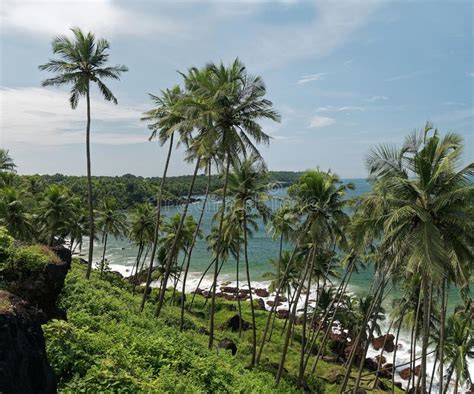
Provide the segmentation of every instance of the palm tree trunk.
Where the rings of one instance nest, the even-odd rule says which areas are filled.
[[[450,367],[452,368],[449,368],[448,374],[446,382],[444,389],[444,394],[446,394],[449,388],[449,387],[452,377],[454,370],[454,366]]]
[[[421,392],[425,394],[426,390],[427,362],[427,353],[429,341],[430,324],[430,313],[429,309],[431,302],[429,291],[429,286],[427,273],[425,272],[422,279],[423,295],[423,334],[422,347],[421,374]]]
[[[211,165],[209,162],[208,167],[208,180],[206,188],[205,196],[199,218],[193,237],[187,256],[187,260],[184,274],[183,279],[182,290],[180,318],[180,331],[184,330],[183,329],[184,321],[184,312],[185,306],[184,297],[186,286],[187,277],[189,270],[192,253],[199,233],[207,202],[209,194],[210,189],[211,177]],[[193,297],[194,300],[194,294]]]
[[[415,320],[411,331],[410,352],[410,368],[411,370],[409,379],[407,385],[407,391],[411,383],[413,388],[415,384],[415,375],[414,375],[416,355],[416,341],[418,333],[418,322],[419,314],[421,306],[422,295],[420,292],[418,295],[417,307],[415,316]]]
[[[240,261],[240,235],[239,233],[239,238],[236,263],[236,290],[238,307],[239,321],[239,338],[241,338],[242,332],[242,311],[240,295],[239,271]]]
[[[399,321],[399,324],[397,330],[395,341],[395,348],[393,353],[392,370],[392,393],[395,392],[395,377],[396,367],[395,369],[396,363],[396,356],[398,349],[398,345],[399,337],[405,314],[405,311],[403,311]]]
[[[243,216],[243,223],[244,245],[244,252],[245,264],[246,268],[247,282],[249,290],[252,324],[252,348],[251,367],[255,366],[256,356],[256,346],[257,348],[256,339],[256,327],[255,310],[253,302],[253,298],[251,284],[249,265],[248,254],[248,245],[247,222],[247,214],[246,207],[244,207]]]
[[[210,320],[209,341],[208,346],[210,350],[213,347],[215,322],[214,323],[215,305],[215,299],[217,284],[218,271],[219,263],[219,259],[221,251],[220,242],[221,244],[221,235],[223,227],[224,218],[227,193],[228,181],[231,161],[231,157],[230,152],[227,152],[227,162],[225,172],[225,177],[223,193],[222,206],[222,210],[220,219],[218,237],[216,258],[215,259],[215,265],[213,281],[212,297],[211,302]]]
[[[311,354],[312,349],[317,339],[319,332],[327,318],[327,317],[335,303],[334,310],[330,320],[326,327],[324,334],[319,347],[318,352],[312,366],[311,375],[315,373],[317,365],[323,353],[327,340],[332,329],[332,325],[334,321],[337,314],[338,309],[352,275],[353,271],[353,267],[355,263],[355,256],[351,261],[341,282],[339,286],[335,296],[331,303],[327,309],[316,332],[314,336],[314,341],[308,353]]]
[[[100,278],[104,277],[103,276],[105,260],[106,246],[107,248],[108,233],[105,233],[104,238],[104,244],[103,251],[100,268]]]
[[[163,284],[160,289],[159,300],[155,312],[155,317],[159,317],[164,301],[167,283],[170,275],[174,256],[178,251],[176,250],[181,233],[185,220],[190,203],[193,190],[195,182],[201,159],[201,157],[197,157],[196,163],[194,172],[188,191],[187,199],[184,208],[176,233],[171,249],[169,256],[166,260],[168,265],[165,268],[165,272],[163,280]]]
[[[215,258],[214,258],[203,273],[202,274],[194,292],[193,295],[190,305],[188,309],[190,311],[191,311],[194,303],[195,298],[195,294],[196,295],[200,285],[201,285],[202,281],[207,273],[211,268],[215,262]],[[209,289],[212,290],[212,289],[213,288]]]
[[[276,377],[276,383],[278,384],[281,379],[283,373],[286,357],[288,350],[290,339],[295,318],[297,310],[298,301],[302,291],[304,282],[308,273],[313,257],[314,250],[310,254],[307,259],[302,277],[295,292],[295,301],[292,307],[289,319],[287,331],[283,348],[280,362]]]
[[[90,104],[89,81],[88,83],[86,95],[87,111],[86,140],[86,149],[87,171],[88,202],[89,218],[89,242],[88,261],[88,265],[86,273],[86,279],[90,278],[92,267],[93,254],[94,240],[94,224],[93,201],[92,187],[91,168],[90,139],[90,131],[91,117]]]
[[[440,360],[439,371],[439,394],[443,394],[443,381],[444,353],[445,331],[445,323],[446,315],[447,307],[446,309],[447,304],[446,287],[446,279],[444,279],[442,285],[442,305],[440,327],[439,360]]]
[[[274,304],[271,307],[267,319],[259,349],[256,359],[256,366],[259,363],[267,338],[268,331],[272,320],[272,315],[275,314],[277,302],[283,285],[286,279],[288,272],[290,266],[293,258],[297,251],[297,247],[295,247],[289,260],[287,267],[286,266],[282,278],[276,278],[279,282],[277,285]],[[288,302],[291,300],[288,296]],[[273,319],[274,322],[276,314]],[[272,326],[272,332],[273,330],[273,324]]]
[[[297,385],[301,387],[303,385],[305,365],[305,354],[307,338],[306,339],[307,319],[307,312],[309,301],[310,291],[311,285],[312,273],[310,270],[308,277],[308,284],[303,311],[303,319],[302,332],[301,349],[300,354],[299,369],[297,381]]]
[[[158,240],[160,223],[161,211],[161,207],[162,197],[171,155],[173,147],[174,132],[170,137],[169,147],[165,164],[163,175],[157,197],[157,207],[155,227],[154,232],[152,249],[144,291],[140,307],[140,312],[142,312],[144,308],[147,297],[148,290],[150,285],[154,262],[158,244]]]

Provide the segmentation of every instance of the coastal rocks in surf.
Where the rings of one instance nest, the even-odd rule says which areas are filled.
[[[281,309],[276,311],[277,315],[276,317],[280,319],[284,319],[289,317],[289,311],[285,309]]]
[[[400,371],[399,376],[404,380],[409,380],[413,371],[410,367],[408,367]],[[415,376],[419,377],[421,370],[421,365],[417,365],[415,368],[414,372]]]
[[[258,297],[269,297],[270,294],[269,294],[268,290],[267,290],[263,288],[259,289],[255,289],[254,292]]]
[[[372,339],[372,345],[375,350],[379,350],[383,348],[385,352],[389,352],[389,353],[394,351],[395,347],[394,339],[395,339],[394,335],[390,334],[386,334],[379,337],[375,338]]]
[[[255,302],[255,308],[258,310],[266,310],[265,303],[263,299],[262,298],[258,298]]]
[[[0,393],[56,393],[56,380],[52,369],[48,363],[45,348],[45,341],[40,324],[46,320],[44,313],[25,301],[7,291],[0,290]]]
[[[236,314],[225,322],[220,328],[224,330],[229,329],[234,332],[238,332],[241,328],[243,331],[247,330],[251,328],[251,324],[248,322],[240,318],[241,317],[237,314]]]
[[[276,303],[276,306],[280,306],[284,304],[283,303],[278,301],[276,302],[272,300],[268,300],[270,301],[267,301],[267,305],[269,305],[271,307],[275,305]]]

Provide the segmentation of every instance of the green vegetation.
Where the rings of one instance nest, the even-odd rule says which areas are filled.
[[[274,338],[268,345],[270,350],[258,368],[248,369],[248,363],[252,350],[252,330],[244,331],[241,336],[236,332],[221,328],[228,319],[235,315],[235,302],[216,299],[216,340],[230,339],[236,343],[238,351],[234,357],[229,350],[214,348],[208,351],[206,329],[210,308],[203,297],[197,295],[193,314],[186,316],[185,329],[181,334],[178,329],[180,316],[180,306],[169,305],[158,320],[154,319],[152,305],[148,303],[143,313],[138,312],[140,301],[139,297],[131,295],[125,281],[119,286],[111,284],[112,274],[106,273],[103,280],[94,272],[89,282],[84,279],[85,266],[74,260],[72,271],[68,274],[60,305],[68,311],[68,321],[52,321],[43,326],[46,338],[48,357],[60,381],[60,392],[123,392],[230,393],[284,393],[299,392],[294,385],[299,356],[297,340],[290,346],[287,365],[288,373],[278,386],[274,381],[273,373],[283,341],[279,333],[284,323],[277,319]],[[314,378],[307,384],[315,393],[337,393],[337,382],[344,370],[340,365],[321,361],[318,371],[318,378]],[[255,311],[257,327],[262,327],[268,312]],[[242,312],[244,320],[250,320],[251,314],[249,302],[242,302]],[[151,298],[157,297],[154,288]],[[167,292],[167,300],[171,293]]]

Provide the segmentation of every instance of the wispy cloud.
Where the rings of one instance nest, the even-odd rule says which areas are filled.
[[[332,125],[337,121],[333,118],[323,116],[315,115],[310,119],[309,129],[310,128],[320,128]]]
[[[384,80],[387,82],[392,82],[396,81],[409,79],[414,78],[418,76],[426,74],[429,71],[425,70],[418,70],[416,71],[404,74],[402,74],[390,77]]]
[[[389,99],[389,97],[381,95],[376,95],[371,97],[365,100],[368,102],[374,102],[381,101],[385,101]]]
[[[2,116],[0,120],[0,125],[2,132],[0,137],[2,144],[23,144],[55,146],[60,145],[84,143],[85,114],[83,102],[75,111],[70,108],[68,100],[68,93],[61,91],[55,91],[43,88],[30,87],[26,88],[0,88],[0,104]],[[93,116],[92,125],[92,143],[115,145],[132,144],[146,142],[148,135],[147,130],[138,122],[143,109],[128,106],[111,104],[99,99],[91,98],[91,104]]]
[[[467,74],[469,75],[467,76],[474,77],[474,72],[471,72]]]
[[[343,112],[366,111],[363,107],[357,106],[338,106],[340,107],[334,106],[323,106],[325,107],[320,107],[316,109],[316,112],[320,113],[321,112],[336,112],[334,113]]]
[[[328,73],[322,72],[324,73],[319,73],[307,75],[302,76],[297,82],[297,84],[302,84],[314,81],[319,81],[324,79],[327,74]]]

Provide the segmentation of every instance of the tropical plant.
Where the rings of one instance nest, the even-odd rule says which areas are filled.
[[[62,35],[56,37],[51,44],[54,55],[59,55],[59,59],[52,59],[47,63],[39,66],[40,70],[56,73],[56,76],[43,81],[42,86],[57,86],[72,85],[69,100],[72,109],[76,109],[80,98],[85,96],[87,108],[86,139],[86,154],[87,164],[89,224],[89,239],[88,268],[85,278],[89,278],[92,267],[93,251],[93,241],[95,237],[94,224],[93,192],[92,187],[91,170],[90,137],[91,110],[90,101],[91,84],[95,83],[104,99],[117,104],[117,100],[110,89],[105,85],[104,80],[109,79],[119,80],[122,73],[128,71],[127,67],[121,65],[111,66],[107,65],[109,57],[108,51],[109,47],[108,41],[104,39],[97,39],[93,33],[83,33],[79,27],[72,28],[73,38]]]
[[[8,150],[0,148],[0,172],[15,172],[16,166],[16,165],[10,155]]]

